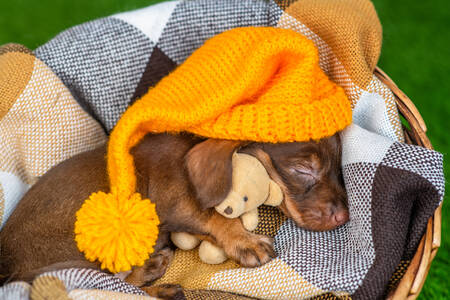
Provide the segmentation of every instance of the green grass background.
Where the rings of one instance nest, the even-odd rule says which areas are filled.
[[[450,2],[446,0],[420,1],[416,0],[373,0],[383,26],[384,36],[382,53],[379,64],[414,102],[428,125],[428,135],[435,148],[446,155],[450,150],[450,83]],[[0,0],[0,45],[9,42],[20,43],[32,49],[44,43],[61,31],[69,27],[89,20],[119,12],[147,6],[162,0],[78,0],[74,1],[62,0]],[[450,227],[449,215],[450,204],[447,196],[442,215],[442,242],[441,247],[435,259],[423,290],[420,299],[450,299],[450,238],[448,234]],[[446,179],[450,177],[450,165],[446,159],[445,164]]]

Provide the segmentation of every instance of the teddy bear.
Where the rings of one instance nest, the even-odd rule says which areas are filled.
[[[228,195],[219,205],[215,206],[215,210],[226,218],[235,218],[240,217],[244,227],[249,231],[253,231],[257,226],[259,221],[258,214],[258,207],[263,204],[272,206],[276,206],[280,205],[283,199],[283,194],[278,184],[271,180],[266,170],[260,161],[253,156],[247,154],[235,152],[232,157],[232,186]],[[224,262],[227,257],[223,249],[207,241],[201,241],[193,235],[183,232],[172,232],[171,239],[176,246],[183,250],[190,250],[196,248],[200,243],[199,252],[200,259],[204,262],[210,264],[218,264]]]

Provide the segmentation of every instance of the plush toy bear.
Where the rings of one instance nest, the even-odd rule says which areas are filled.
[[[259,160],[250,155],[241,153],[234,153],[232,159],[232,186],[230,191],[226,198],[218,205],[215,208],[217,212],[228,218],[235,218],[240,217],[245,228],[250,231],[256,229],[258,222],[258,207],[263,204],[272,206],[276,206],[280,205],[283,199],[283,194],[280,188],[269,176],[266,170]],[[200,259],[205,263],[216,264],[224,262],[227,258],[224,251],[220,248],[207,241],[203,241],[200,245],[199,250]],[[194,236],[184,232],[171,234],[171,239],[178,248],[185,250],[189,250],[195,248],[201,241]]]

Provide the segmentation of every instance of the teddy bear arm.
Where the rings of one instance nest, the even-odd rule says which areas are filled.
[[[258,224],[259,220],[258,216],[258,212],[257,208],[254,209],[241,215],[241,219],[244,227],[246,230],[251,231],[255,230]]]

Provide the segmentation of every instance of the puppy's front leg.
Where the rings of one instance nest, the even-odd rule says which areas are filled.
[[[233,219],[226,218],[215,212],[208,221],[207,227],[209,234],[217,245],[223,248],[226,254],[244,267],[257,267],[269,262],[272,258],[277,257],[273,249],[273,239],[267,236],[254,234],[246,230],[239,218]]]

